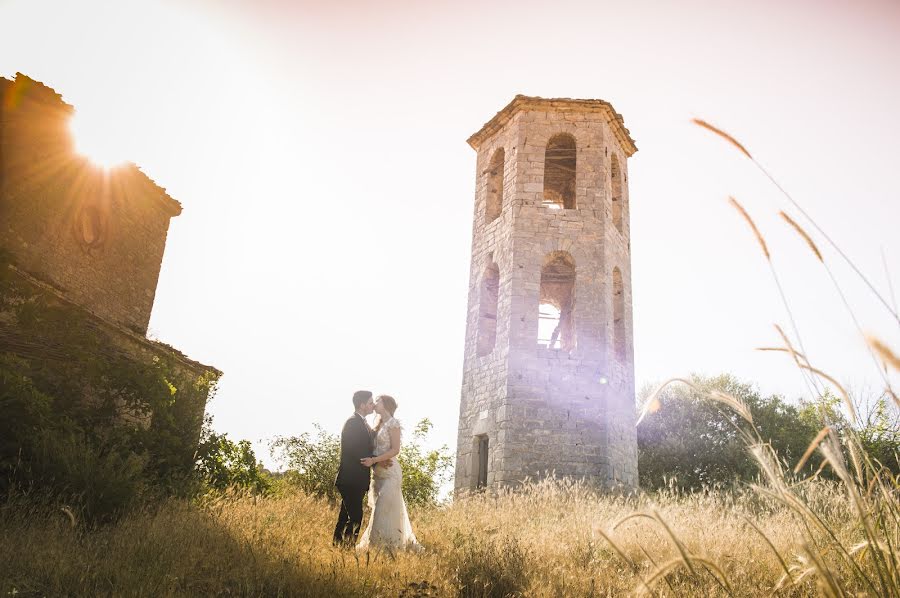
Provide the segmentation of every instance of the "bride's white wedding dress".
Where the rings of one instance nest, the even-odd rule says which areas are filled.
[[[371,512],[368,524],[357,546],[359,550],[382,547],[421,549],[412,529],[402,492],[402,468],[398,460],[394,457],[392,466],[384,467],[379,464],[373,467],[373,481],[369,494],[369,504]],[[390,429],[400,428],[400,423],[392,417],[382,424],[376,436],[374,456],[380,456],[391,449]]]

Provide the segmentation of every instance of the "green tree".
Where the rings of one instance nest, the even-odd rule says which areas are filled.
[[[221,491],[230,488],[243,488],[262,493],[269,489],[270,483],[248,440],[233,442],[224,434],[216,433],[212,428],[212,418],[208,415],[205,419],[197,452],[196,469],[201,482],[210,488]]]
[[[856,433],[862,446],[869,458],[873,459],[896,475],[900,473],[900,414],[887,391],[876,397],[863,392],[854,405],[860,418],[855,422],[851,422],[842,411],[842,399],[828,388],[824,393],[814,401],[800,400],[800,417],[819,429],[828,424],[840,434]]]
[[[334,486],[340,460],[340,438],[330,433],[316,423],[314,424],[315,435],[306,432],[298,436],[277,438],[270,443],[270,454],[288,469],[284,475],[284,482],[299,489],[308,494],[326,497],[335,501],[338,492]]]
[[[403,442],[399,459],[403,469],[403,479],[402,488],[405,499],[408,503],[415,505],[430,504],[436,502],[441,485],[449,479],[453,464],[453,458],[446,445],[437,450],[424,451],[421,446],[433,426],[428,418],[423,418],[416,426],[411,435],[411,439]]]
[[[668,479],[681,488],[692,488],[754,478],[758,472],[755,462],[747,452],[744,439],[738,431],[739,416],[730,409],[721,407],[686,385],[671,385],[660,394],[661,408],[655,413],[648,415],[637,428],[640,484],[646,488],[662,487]],[[804,412],[777,396],[763,397],[750,385],[739,381],[730,374],[714,377],[693,376],[691,381],[703,391],[719,390],[742,400],[748,407],[763,439],[770,444],[789,467],[793,467],[821,427]],[[807,468],[819,464],[814,458]]]
[[[869,457],[874,459],[887,468],[895,475],[900,474],[900,413],[888,394],[884,393],[867,405],[858,429],[859,438]]]
[[[287,470],[284,477],[285,482],[309,494],[326,497],[332,500],[337,500],[337,492],[334,484],[340,460],[340,437],[326,431],[319,424],[314,424],[315,435],[308,432],[297,436],[276,438],[270,445],[270,452]],[[452,456],[446,446],[433,450],[425,450],[422,445],[433,425],[427,418],[418,423],[411,434],[404,438],[398,460],[403,468],[403,494],[409,505],[421,505],[433,503],[437,500],[440,487],[449,477],[452,464]]]

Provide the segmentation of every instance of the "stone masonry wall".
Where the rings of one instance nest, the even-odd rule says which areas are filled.
[[[587,478],[608,487],[637,485],[630,263],[626,158],[630,155],[613,129],[609,110],[580,110],[578,105],[523,107],[478,146],[476,192],[468,316],[458,444],[456,488],[459,492],[474,487],[477,471],[476,435],[485,435],[489,438],[488,485],[517,483],[527,476],[540,477],[549,474]],[[538,346],[538,309],[542,265],[552,252],[565,252],[575,263],[575,348],[569,351]],[[550,138],[557,133],[570,133],[576,141],[576,209],[554,209],[543,205],[544,151]],[[500,286],[497,315],[497,341],[493,352],[480,358],[475,354],[481,277],[491,258],[499,266]],[[495,151],[502,146],[506,154],[502,213],[494,222],[484,222],[486,170]],[[625,355],[620,359],[613,354],[613,268],[621,272],[624,290]],[[610,159],[616,153],[623,178],[623,225],[621,234],[611,221]]]
[[[516,175],[515,162],[506,154],[503,177],[503,208],[499,217],[486,223],[485,208],[488,180],[487,171],[495,149],[501,147],[513,147],[515,143],[514,131],[509,130],[499,134],[491,143],[478,153],[476,164],[476,187],[467,325],[459,432],[457,447],[456,482],[457,488],[471,485],[477,469],[475,450],[475,437],[486,433],[492,446],[499,442],[497,423],[497,409],[505,398],[509,350],[509,324],[511,317],[511,273],[513,262],[511,237],[513,214],[508,208]],[[496,336],[493,351],[483,356],[478,356],[476,351],[481,285],[485,271],[492,262],[499,267],[500,277],[496,318]],[[495,484],[495,466],[492,459],[488,461],[488,484]],[[493,450],[490,456],[496,458],[500,454]]]
[[[0,195],[0,247],[11,252],[22,269],[57,288],[69,299],[101,317],[144,335],[147,331],[170,220],[182,207],[133,165],[125,165],[105,172],[74,152],[67,124],[73,110],[52,90],[19,74],[15,81],[0,78]]]

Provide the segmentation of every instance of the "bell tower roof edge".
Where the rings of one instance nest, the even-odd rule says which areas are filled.
[[[628,157],[634,154],[638,149],[628,130],[625,126],[623,117],[613,107],[608,101],[598,99],[545,98],[534,96],[527,96],[519,94],[506,106],[476,132],[467,139],[467,143],[477,151],[483,142],[505,126],[515,114],[521,111],[538,110],[549,110],[561,112],[605,113],[609,118],[610,124],[618,141]]]

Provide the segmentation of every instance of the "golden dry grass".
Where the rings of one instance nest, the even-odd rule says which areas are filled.
[[[426,549],[422,554],[356,554],[331,547],[330,538],[336,510],[326,502],[301,494],[265,499],[242,498],[210,501],[203,506],[172,501],[157,510],[134,513],[116,525],[89,532],[73,527],[65,513],[39,517],[11,504],[4,508],[0,522],[0,595],[113,595],[180,596],[204,594],[262,596],[395,596],[404,595],[479,596],[618,596],[647,589],[642,585],[663,565],[672,561],[671,572],[649,584],[653,595],[726,595],[769,596],[784,574],[781,558],[789,565],[800,565],[804,552],[802,519],[790,509],[764,500],[750,491],[717,491],[688,495],[661,493],[631,498],[598,494],[579,484],[547,480],[520,492],[478,496],[413,513],[414,527]],[[838,486],[816,482],[803,492],[806,500],[845,546],[857,545],[863,538],[851,518],[852,507]],[[805,596],[817,594],[813,575],[779,595]],[[856,587],[851,575],[838,564],[830,570],[850,591]],[[424,581],[434,588],[416,594],[409,584]],[[688,556],[689,566],[673,561]]]

